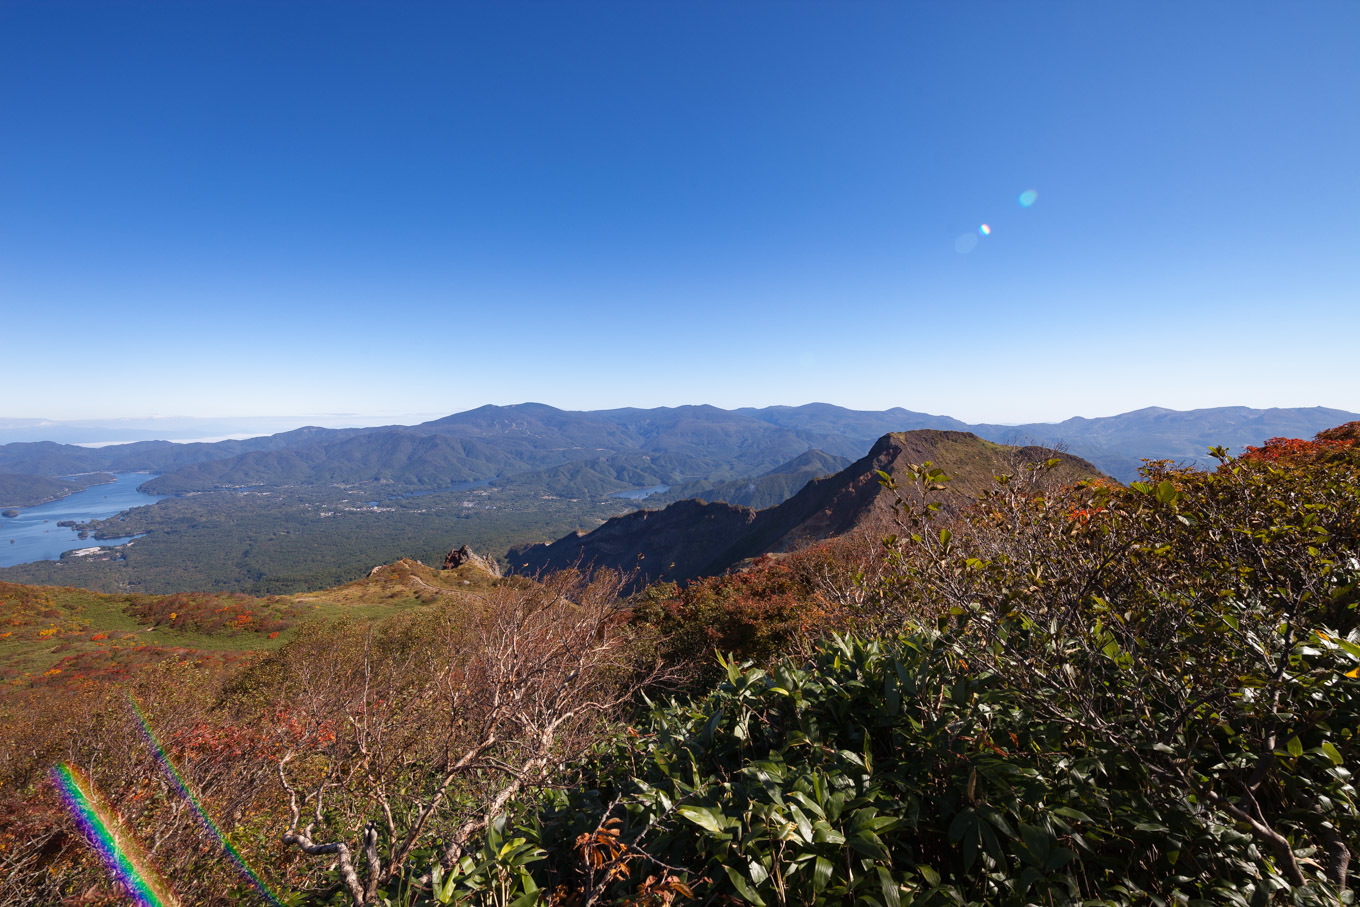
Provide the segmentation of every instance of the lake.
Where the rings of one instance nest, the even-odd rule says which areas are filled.
[[[41,560],[58,559],[63,552],[87,547],[120,545],[132,539],[80,539],[75,529],[57,526],[57,522],[70,520],[81,522],[108,517],[134,507],[150,504],[167,496],[146,494],[136,490],[137,486],[156,477],[147,473],[119,474],[113,483],[93,486],[57,501],[33,507],[19,509],[19,516],[14,518],[0,517],[0,567],[7,567]]]

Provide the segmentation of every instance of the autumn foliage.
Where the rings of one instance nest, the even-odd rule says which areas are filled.
[[[1253,461],[1294,465],[1301,465],[1313,462],[1338,459],[1360,452],[1360,422],[1351,422],[1318,433],[1313,440],[1276,437],[1268,439],[1262,447],[1247,447],[1242,459]]]

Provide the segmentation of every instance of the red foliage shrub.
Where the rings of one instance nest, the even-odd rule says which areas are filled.
[[[1350,422],[1318,433],[1312,441],[1279,437],[1269,438],[1262,447],[1247,447],[1241,458],[1248,461],[1268,462],[1284,465],[1301,465],[1338,458],[1360,451],[1360,422]]]
[[[263,633],[283,631],[291,628],[304,612],[303,607],[287,599],[276,597],[264,600],[254,599],[238,593],[177,593],[164,596],[133,596],[128,609],[133,615],[157,624],[200,633],[244,632]]]
[[[844,537],[788,554],[761,557],[739,572],[698,580],[681,589],[674,583],[656,584],[633,598],[632,620],[659,629],[664,649],[661,656],[671,663],[686,665],[699,674],[719,670],[712,655],[716,651],[744,660],[766,661],[799,648],[825,633],[846,628],[873,608],[869,603],[882,562],[882,547],[869,537]]]

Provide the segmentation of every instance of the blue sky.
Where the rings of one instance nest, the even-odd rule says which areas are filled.
[[[528,2],[43,2],[0,3],[0,416],[56,418],[353,414],[311,420],[337,423],[535,400],[571,409],[708,403],[730,406],[826,401],[869,410],[899,405],[976,421],[1021,421],[1110,414],[1143,406],[1324,405],[1360,411],[1360,3],[1242,3]]]

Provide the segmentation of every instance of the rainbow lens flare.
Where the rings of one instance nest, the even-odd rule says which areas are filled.
[[[1027,208],[1033,205],[1039,195],[1036,190],[1030,189],[1022,192],[1018,197],[1018,201],[1021,207]]]
[[[989,225],[984,223],[979,227],[979,231],[982,235],[986,236],[991,234],[991,229]]]
[[[192,808],[201,826],[227,854],[235,864],[242,877],[249,882],[266,902],[277,907],[283,907],[282,903],[272,894],[264,883],[249,867],[239,852],[219,829],[190,790],[184,778],[170,761],[167,754],[136,701],[129,695],[129,704],[139,724],[141,732],[166,777],[177,791]]]
[[[139,907],[178,907],[179,903],[151,870],[135,841],[122,827],[113,812],[99,801],[89,780],[69,764],[63,763],[52,769],[52,778],[59,793],[87,839],[97,852],[108,870]]]

